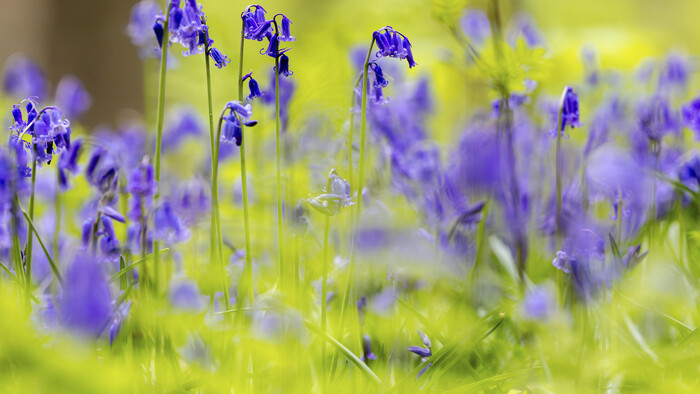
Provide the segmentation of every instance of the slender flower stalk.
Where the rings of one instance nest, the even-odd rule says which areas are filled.
[[[54,208],[55,209],[54,214],[55,218],[53,240],[53,258],[54,262],[58,267],[59,263],[59,238],[61,226],[61,186],[60,188],[61,180],[61,172],[59,167],[57,164],[56,169],[56,188]]]
[[[154,207],[158,202],[160,195],[161,154],[164,113],[166,75],[167,55],[167,42],[169,35],[169,26],[170,10],[167,10],[162,26],[163,30],[161,40],[166,40],[166,44],[161,41],[161,51],[159,75],[159,88],[157,108],[156,129],[155,154],[154,165],[156,192],[154,196]],[[158,278],[159,254],[155,252],[154,259],[154,274],[153,289],[157,292],[158,284]],[[154,236],[153,245],[153,251],[160,251],[159,242]],[[144,274],[144,284],[149,285],[148,277]],[[144,237],[147,238],[146,229],[144,226]],[[142,253],[146,253],[145,247],[143,249]]]
[[[275,59],[275,99],[276,155],[276,191],[277,213],[278,250],[279,256],[279,274],[280,282],[284,283],[284,232],[282,200],[281,177],[282,170],[281,167],[281,148],[280,144],[281,132],[280,109],[279,80],[280,71],[279,50],[276,50]],[[279,33],[279,29],[276,20],[277,16],[284,16],[281,14],[276,14],[272,19],[275,31],[275,34],[271,40],[276,40]]]
[[[209,53],[209,43],[206,41],[204,54],[205,60],[207,86],[208,106],[212,168],[211,190],[212,198],[212,221],[214,225],[212,227],[212,237],[216,236],[216,243],[212,242],[211,246],[212,256],[214,249],[218,251],[218,262],[221,272],[225,310],[230,310],[230,303],[228,287],[228,281],[226,276],[225,263],[223,259],[223,241],[220,220],[218,183],[218,168],[219,142],[214,133],[213,108],[212,100],[211,83]]]
[[[25,253],[26,277],[27,307],[31,308],[30,298],[31,300],[32,272],[33,236],[31,230],[28,230],[28,235]],[[37,160],[35,152],[32,161],[31,179],[30,194],[28,212],[30,220],[34,220],[35,191]],[[36,145],[32,143],[33,150],[36,152]]]
[[[245,258],[246,264],[245,268],[246,274],[246,282],[249,303],[252,304],[254,297],[253,277],[251,243],[249,217],[247,178],[245,148],[245,125],[241,124],[240,166],[241,173],[242,196],[244,215]],[[243,63],[245,38],[244,34],[245,30],[245,23],[242,19],[242,28],[240,46],[238,83],[238,100],[243,103]]]
[[[358,182],[358,186],[356,189],[357,197],[357,201],[355,213],[355,221],[359,220],[362,206],[362,198],[364,183],[365,159],[366,131],[367,90],[368,72],[370,65],[370,59],[376,39],[376,35],[373,35],[367,54],[363,67],[362,84],[361,107],[360,138],[360,149]]]
[[[556,128],[555,130],[556,136],[555,169],[556,208],[556,215],[555,220],[556,226],[557,248],[561,250],[562,242],[563,221],[562,210],[562,171],[561,144],[562,134],[568,124],[571,128],[580,127],[579,116],[579,108],[578,97],[571,87],[566,86],[563,91],[559,104]]]

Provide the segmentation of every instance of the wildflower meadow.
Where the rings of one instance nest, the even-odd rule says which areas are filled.
[[[44,63],[23,52],[1,53],[3,137],[0,141],[0,392],[5,393],[444,393],[700,392],[700,75],[690,18],[700,10],[695,2],[604,2],[485,0],[290,1],[250,4],[209,0],[132,0],[130,12],[92,15],[119,22],[118,37],[140,61],[141,101],[127,101],[84,82],[88,76],[70,72],[55,80],[51,65],[63,55],[54,50]],[[90,111],[97,107],[113,115],[97,121]],[[109,70],[96,68],[89,73],[109,78]]]

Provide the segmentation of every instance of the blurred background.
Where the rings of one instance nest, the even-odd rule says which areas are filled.
[[[298,86],[294,107],[310,105],[325,110],[339,121],[346,114],[349,87],[354,79],[349,53],[357,45],[367,45],[372,31],[386,24],[392,25],[411,38],[419,67],[409,71],[412,77],[428,74],[434,78],[437,95],[437,119],[464,118],[473,106],[464,99],[488,106],[489,97],[473,86],[454,86],[450,80],[462,70],[454,64],[461,62],[460,48],[446,27],[446,23],[459,20],[466,7],[482,9],[490,15],[491,1],[437,0],[376,1],[360,0],[351,2],[339,0],[316,2],[298,0],[286,1],[272,0],[263,4],[270,9],[283,10],[293,22],[293,33],[298,39],[292,46],[292,66]],[[92,106],[82,120],[87,129],[103,123],[112,124],[121,110],[131,109],[146,115],[155,104],[157,60],[139,56],[139,50],[131,43],[126,30],[134,0],[0,0],[0,30],[5,39],[0,42],[0,59],[4,64],[13,53],[22,53],[36,61],[47,75],[52,93],[63,75],[70,73],[79,76],[92,97]],[[583,71],[580,60],[581,47],[588,46],[596,48],[601,66],[630,70],[648,57],[665,55],[670,49],[693,54],[698,50],[697,36],[700,30],[694,16],[700,5],[692,0],[661,2],[653,0],[593,0],[589,1],[533,0],[499,0],[504,25],[518,12],[523,10],[532,15],[544,38],[547,57],[553,59],[548,77],[543,79],[554,84],[579,79]],[[219,103],[233,98],[239,46],[240,14],[246,3],[212,0],[202,2],[208,16],[215,45],[235,61],[224,70],[214,70],[215,96]],[[203,85],[198,94],[189,88],[203,83],[203,60],[179,56],[180,48],[172,47],[171,51],[177,55],[169,77],[167,94],[170,103],[185,101],[203,109],[207,103]],[[247,46],[246,68],[255,69],[262,86],[269,75],[259,67],[267,61],[250,42]]]

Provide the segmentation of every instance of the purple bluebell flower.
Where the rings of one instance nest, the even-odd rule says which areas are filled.
[[[205,183],[200,178],[196,178],[181,186],[176,194],[173,204],[173,208],[177,211],[183,222],[187,226],[191,226],[201,221],[209,211],[210,207],[210,202]]]
[[[402,60],[406,59],[409,65],[409,69],[417,65],[416,64],[413,57],[411,44],[405,36],[389,26],[387,26],[374,32],[373,37],[379,50],[376,54],[376,57],[393,57]]]
[[[568,237],[564,242],[561,250],[557,252],[552,264],[557,268],[568,274],[571,274],[571,281],[578,295],[584,299],[588,299],[592,295],[609,279],[605,270],[605,260],[604,239],[591,229],[582,229]]]
[[[279,39],[278,34],[274,34],[270,39],[268,45],[268,46],[264,53],[265,54],[270,57],[276,58],[280,55],[279,44]],[[261,55],[263,52],[262,51],[261,49]]]
[[[460,20],[460,25],[463,32],[475,45],[480,46],[491,36],[491,27],[487,16],[484,11],[476,9],[468,8]]]
[[[370,360],[376,360],[377,358],[375,354],[371,351],[371,339],[369,335],[365,334],[364,336],[363,334],[363,354],[361,358],[361,360],[365,362],[366,363]]]
[[[543,36],[531,15],[522,12],[515,15],[511,21],[508,28],[508,40],[510,44],[514,46],[518,39],[522,38],[529,47],[533,47],[544,46],[544,41]]]
[[[29,97],[46,98],[48,90],[48,83],[46,79],[44,71],[32,60],[28,57],[17,54],[8,58],[5,64],[3,79],[3,90],[9,96],[17,98],[20,97]]]
[[[127,188],[132,197],[130,200],[131,205],[128,216],[131,220],[138,221],[143,220],[143,218],[148,217],[152,202],[153,197],[156,193],[157,187],[155,180],[153,167],[145,157],[141,164],[133,169],[129,178]]]
[[[230,143],[234,143],[238,146],[240,146],[242,137],[242,132],[241,125],[243,124],[247,127],[251,127],[257,124],[257,121],[249,119],[252,115],[252,107],[250,104],[244,105],[238,101],[230,101],[225,108],[223,118],[224,123],[222,127],[221,138],[221,142]]]
[[[417,346],[411,346],[406,349],[414,353],[421,357],[421,362],[425,363],[429,360],[432,355],[432,345],[430,340],[428,336],[422,332],[418,331],[420,337],[422,341],[425,348]],[[423,375],[426,371],[433,363],[429,363],[418,373],[417,378]]]
[[[139,48],[139,55],[143,58],[150,57],[154,57],[156,52],[156,46],[162,46],[163,34],[162,20],[154,26],[154,21],[161,13],[161,8],[155,1],[149,0],[143,0],[132,6],[129,22],[126,29],[126,34],[130,37],[132,44]],[[159,26],[160,34],[156,30],[156,40],[153,34],[157,26]]]
[[[59,302],[59,315],[62,325],[76,334],[95,338],[101,335],[106,328],[112,315],[112,300],[109,288],[99,265],[93,258],[84,254],[77,256],[73,263],[68,269],[65,275],[65,286]]]
[[[176,150],[185,139],[190,136],[195,137],[202,135],[204,131],[203,121],[199,113],[192,106],[178,106],[168,112],[165,123],[163,135],[162,146],[163,151],[169,151]]]
[[[637,115],[639,128],[651,142],[659,142],[665,134],[679,130],[678,118],[669,101],[666,97],[660,95],[656,95],[640,101],[637,106]]]
[[[209,49],[209,53],[210,57],[214,60],[216,68],[220,69],[230,63],[230,59],[217,48],[213,47]]]
[[[195,0],[185,0],[184,8],[180,8],[180,0],[171,0],[170,7],[170,20],[169,31],[171,35],[170,42],[181,44],[186,49],[183,53],[183,57],[203,53],[205,46],[210,46],[213,41],[209,39],[208,26],[204,23],[206,19],[201,7]]]
[[[375,62],[371,62],[370,64],[370,68],[371,68],[375,76],[375,80],[373,83],[373,87],[376,88],[382,88],[386,87],[389,83],[384,77],[383,71],[382,70],[380,66]]]
[[[568,124],[572,129],[575,128],[581,127],[578,95],[571,89],[573,88],[566,86],[560,102],[561,123],[558,127],[560,132],[563,132]]]
[[[700,139],[700,97],[697,97],[687,104],[683,105],[681,111],[683,124],[692,130],[696,135],[696,139]]]
[[[426,349],[418,346],[409,346],[407,349],[412,352],[424,358],[430,357],[432,354],[430,349]]]
[[[202,296],[196,284],[192,281],[187,279],[181,280],[173,280],[170,284],[168,294],[169,302],[175,307],[180,310],[196,313],[204,310],[205,304],[202,299]]]
[[[691,66],[686,56],[677,52],[672,52],[667,56],[659,75],[659,87],[661,91],[671,87],[685,88],[688,82],[689,77],[692,72]]]
[[[282,15],[281,28],[281,32],[279,37],[279,41],[287,42],[290,41],[295,41],[296,39],[295,37],[291,35],[290,31],[290,27],[291,21],[284,15]]]
[[[320,195],[309,199],[310,205],[319,212],[327,216],[334,216],[340,213],[342,209],[353,204],[349,182],[338,175],[334,169],[328,175],[330,188]]]
[[[289,60],[288,56],[284,53],[280,55],[279,64],[279,69],[280,67],[279,75],[281,75],[287,77],[291,76],[293,73],[289,68]]]
[[[77,174],[79,170],[77,163],[82,152],[82,140],[77,140],[72,142],[71,146],[60,158],[58,162],[59,176],[59,182],[62,190],[68,190],[68,180],[67,173]]]
[[[245,11],[241,15],[244,25],[243,33],[245,39],[260,41],[266,36],[270,38],[274,29],[272,25],[272,20],[266,20],[265,16],[266,12],[262,6],[258,5],[252,5],[247,7]]]
[[[158,239],[170,245],[188,240],[190,236],[190,231],[182,223],[180,219],[168,201],[164,201],[160,206],[155,209],[154,216],[154,236]]]
[[[86,112],[90,107],[92,103],[92,99],[90,95],[85,89],[82,83],[78,77],[73,75],[65,75],[60,81],[56,90],[55,99],[57,106],[63,110],[67,117],[72,118],[77,118]]]
[[[247,74],[242,78],[242,83],[249,79],[249,84],[248,82],[250,93],[245,100],[251,101],[257,97],[262,97],[264,93],[260,90],[258,82],[252,77],[252,72]]]
[[[127,229],[127,244],[132,253],[148,254],[153,252],[152,245],[153,247],[153,232],[142,224],[141,222],[132,222]],[[143,249],[145,243],[145,252]]]
[[[524,316],[528,319],[535,320],[546,320],[550,317],[554,310],[555,302],[556,302],[551,291],[546,286],[537,286],[526,293],[521,305]]]

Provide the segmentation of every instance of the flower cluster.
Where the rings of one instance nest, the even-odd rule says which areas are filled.
[[[402,60],[406,59],[410,68],[417,66],[414,60],[410,42],[404,35],[389,26],[387,26],[374,32],[373,37],[379,50],[376,54],[377,57],[392,57]]]
[[[223,124],[220,138],[221,142],[230,143],[234,143],[238,146],[241,146],[242,136],[242,130],[241,125],[248,127],[256,126],[257,121],[249,119],[252,117],[252,107],[250,104],[244,105],[238,101],[229,101],[226,105],[222,115]]]

